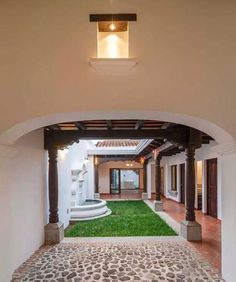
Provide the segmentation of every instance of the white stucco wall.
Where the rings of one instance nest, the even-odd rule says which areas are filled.
[[[227,282],[235,282],[235,270],[236,262],[235,264],[236,246],[236,185],[236,154],[231,154],[233,155],[222,156],[222,181],[223,185],[222,190],[223,190],[222,197],[222,270],[223,276]]]
[[[9,282],[13,271],[37,249],[44,243],[44,226],[46,223],[46,184],[45,182],[46,154],[43,148],[43,132],[39,130],[22,137],[14,146],[8,148],[0,147],[0,232],[1,236],[0,245],[0,282]]]
[[[1,37],[1,66],[0,70],[1,84],[0,125],[0,133],[21,122],[29,121],[35,118],[41,118],[50,125],[58,121],[48,121],[44,116],[49,115],[77,112],[87,112],[87,117],[78,114],[75,119],[64,115],[59,119],[63,122],[91,118],[96,118],[88,111],[101,111],[102,116],[108,110],[114,118],[116,111],[148,111],[186,114],[203,120],[195,121],[195,126],[207,132],[204,121],[210,121],[227,131],[236,139],[236,129],[235,58],[236,39],[235,35],[236,17],[236,1],[209,1],[123,0],[116,1],[106,0],[67,1],[63,0],[51,1],[36,1],[22,0],[20,1],[0,1],[0,17],[2,30]],[[131,73],[117,77],[114,70],[107,76],[102,76],[91,68],[88,61],[97,56],[97,24],[89,22],[89,13],[137,13],[137,22],[129,22],[129,57],[137,59],[137,65]],[[28,129],[30,131],[40,125],[34,121]],[[213,135],[213,126],[207,131]],[[162,115],[155,119],[166,120]],[[191,122],[183,118],[181,122]],[[225,139],[221,133],[221,141]],[[169,121],[175,121],[174,117]]]
[[[116,162],[112,161],[111,162],[107,162],[103,164],[99,165],[99,193],[102,193],[107,194],[105,193],[110,193],[110,169],[113,168],[127,169],[130,168],[126,166],[125,162],[120,161]],[[133,169],[138,168],[143,168],[143,166],[141,164],[134,162],[132,168],[129,169]],[[143,187],[143,182],[142,171],[139,173],[141,174],[140,179],[140,185],[142,189]]]
[[[64,228],[68,227],[70,216],[71,189],[72,185],[71,170],[76,169],[82,169],[85,158],[87,158],[87,150],[89,147],[88,142],[82,140],[78,143],[74,143],[72,146],[68,147],[68,149],[65,153],[58,151],[58,174],[59,196],[59,217],[60,221],[64,223]],[[89,159],[86,165],[88,169],[88,176],[87,175],[84,177],[88,177],[88,184],[86,188],[88,188],[86,192],[86,197],[92,197],[91,191],[93,193],[94,189],[93,174],[93,159]]]
[[[95,177],[94,160],[94,156],[90,155],[92,156],[88,156],[89,161],[87,165],[88,171],[88,184],[87,195],[86,193],[88,199],[89,198],[94,198],[95,186]]]

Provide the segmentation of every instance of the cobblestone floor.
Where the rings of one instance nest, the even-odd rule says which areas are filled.
[[[190,282],[211,281],[223,281],[216,272],[186,241],[176,240],[163,240],[159,242],[127,243],[106,242],[89,243],[69,241],[53,246],[45,246],[41,248],[14,273],[12,281],[33,281],[37,282],[48,281],[74,282],[85,281],[100,281],[107,282],[130,281],[155,282],[159,281],[180,282],[186,281]]]

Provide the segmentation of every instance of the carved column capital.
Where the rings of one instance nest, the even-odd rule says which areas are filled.
[[[195,160],[195,147],[188,147],[190,146],[186,147],[186,152],[187,160]]]

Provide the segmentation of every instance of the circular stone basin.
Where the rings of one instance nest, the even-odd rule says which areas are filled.
[[[86,199],[86,200],[82,205],[78,205],[74,207],[71,208],[71,221],[73,221],[88,220],[106,216],[110,214],[111,212],[111,210],[107,208],[106,203],[106,201],[98,199]]]

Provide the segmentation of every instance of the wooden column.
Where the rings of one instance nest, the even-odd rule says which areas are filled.
[[[48,149],[49,165],[48,178],[49,184],[48,189],[49,187],[49,213],[50,211],[49,218],[49,223],[57,223],[59,222],[58,209],[58,177],[57,158],[57,146],[53,146]]]
[[[155,179],[156,197],[156,201],[161,201],[161,167],[160,165],[161,157],[162,156],[158,155],[155,160]]]
[[[187,155],[186,164],[186,177],[185,175],[186,181],[186,221],[195,221],[195,213],[194,209],[195,199],[195,157],[194,159],[195,153],[195,147],[189,147],[187,148],[186,149],[186,157]]]
[[[143,189],[144,187],[143,192],[146,193],[147,193],[147,167],[148,161],[149,160],[145,159],[143,165]]]

